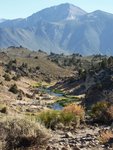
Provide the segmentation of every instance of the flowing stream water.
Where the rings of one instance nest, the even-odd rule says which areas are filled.
[[[65,95],[62,93],[60,93],[56,92],[58,93],[53,92],[50,88],[45,88],[41,87],[39,90],[43,92],[56,97],[61,97]],[[63,105],[62,107],[57,101],[56,103],[54,103],[50,106],[49,107],[55,110],[59,110],[63,109]]]

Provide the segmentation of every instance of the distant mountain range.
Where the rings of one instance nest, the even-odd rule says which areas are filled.
[[[65,3],[67,4],[63,4],[44,9],[24,19],[7,20],[3,19],[0,20],[0,47],[3,48],[11,46],[19,46],[21,45],[32,50],[39,50],[39,49],[43,50],[47,52],[62,53],[79,53],[83,55],[100,54],[113,55],[113,14],[112,14],[98,10],[91,13],[88,13],[80,8],[75,6],[71,4]]]

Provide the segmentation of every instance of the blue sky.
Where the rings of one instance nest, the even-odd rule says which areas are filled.
[[[23,18],[27,17],[36,12],[47,7],[48,7],[56,5],[63,3],[67,3],[65,2],[71,3],[83,9],[88,12],[92,12],[92,11],[100,9],[101,10],[108,12],[113,13],[113,0],[0,0],[0,18],[12,19],[17,18]]]

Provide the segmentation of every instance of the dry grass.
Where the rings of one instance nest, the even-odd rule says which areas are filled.
[[[26,150],[35,148],[39,149],[41,146],[45,146],[50,138],[50,134],[46,128],[38,123],[31,121],[28,120],[24,118],[19,118],[19,117],[17,118],[7,118],[7,120],[1,120],[0,123],[0,143],[2,143],[2,150],[12,150],[14,149],[19,150],[26,149]]]
[[[111,105],[107,110],[108,117],[112,122],[113,120],[113,105]]]
[[[23,62],[28,64],[28,67],[35,68],[37,66],[41,67],[40,68],[40,71],[44,73],[53,77],[57,77],[59,76],[63,77],[66,76],[70,76],[71,72],[72,74],[71,68],[70,70],[66,69],[64,69],[58,66],[54,63],[47,59],[47,57],[39,57],[39,59],[27,58],[17,58],[17,62],[20,64],[24,63]]]
[[[84,108],[82,106],[74,104],[71,104],[65,107],[64,108],[64,109],[60,111],[52,110],[46,111],[42,111],[38,116],[39,122],[40,120],[42,124],[43,123],[47,128],[55,129],[53,128],[57,127],[58,124],[61,123],[65,126],[74,125],[75,127],[79,127],[80,123],[84,121],[85,113]]]
[[[81,121],[84,121],[85,113],[85,112],[84,108],[80,105],[75,104],[71,104],[69,105],[65,107],[64,106],[63,112],[68,113],[72,113],[74,115],[79,117]]]
[[[93,119],[98,121],[99,122],[107,124],[110,124],[113,120],[113,105],[112,105],[106,101],[100,101],[102,102],[98,102],[94,105],[93,106],[91,111],[92,115],[91,113]]]
[[[113,132],[110,130],[102,130],[101,132],[100,130],[99,139],[100,143],[104,144],[110,141],[110,139],[113,139]]]

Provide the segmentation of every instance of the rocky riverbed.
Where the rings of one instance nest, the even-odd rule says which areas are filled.
[[[93,126],[89,125],[91,126],[82,127],[78,129],[74,130],[69,129],[69,128],[64,131],[58,130],[52,132],[52,138],[49,142],[49,144],[46,149],[47,150],[113,150],[113,145],[109,143],[105,145],[101,144],[99,140],[99,132],[102,130],[109,130],[110,127],[100,126],[99,127]]]

